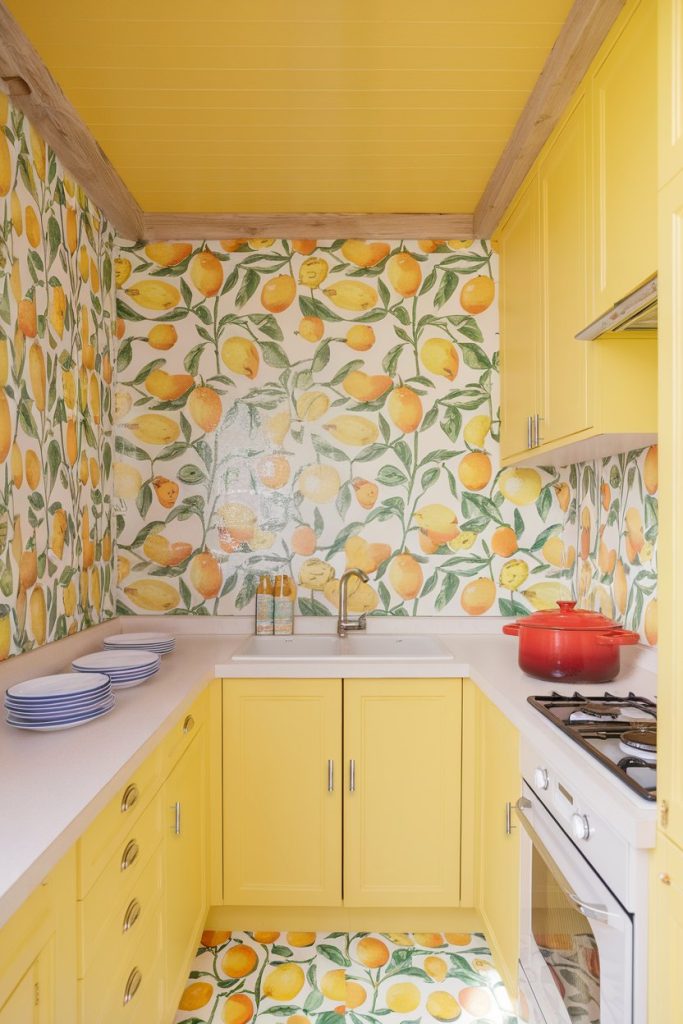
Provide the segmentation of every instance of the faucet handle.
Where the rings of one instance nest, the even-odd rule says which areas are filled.
[[[357,628],[360,630],[367,630],[367,615],[365,612],[360,614],[357,620]]]

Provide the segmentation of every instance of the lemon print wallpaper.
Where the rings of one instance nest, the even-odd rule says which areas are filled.
[[[113,613],[111,500],[113,445],[110,396],[113,372],[110,331],[114,322],[113,232],[79,187],[63,173],[54,155],[19,112],[0,97],[0,660],[104,619]]]
[[[118,296],[114,482],[117,509],[119,613],[231,614],[250,612],[259,573],[289,573],[297,583],[296,613],[303,615],[335,615],[341,573],[356,566],[371,577],[350,587],[350,610],[385,615],[518,615],[573,596],[656,638],[656,449],[564,469],[499,469],[499,371],[496,255],[489,241],[402,241],[234,239],[208,242],[119,243],[115,267]]]

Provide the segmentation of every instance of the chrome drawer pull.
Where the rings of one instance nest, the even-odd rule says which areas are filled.
[[[122,872],[131,867],[136,860],[140,852],[138,843],[134,839],[129,841],[124,850],[121,861],[120,868]]]
[[[170,806],[173,813],[173,822],[171,829],[174,835],[179,836],[181,833],[181,805],[179,801]]]
[[[327,787],[328,792],[334,792],[334,762],[332,759],[328,759]]]
[[[355,759],[350,759],[349,766],[349,791],[354,794],[356,787],[356,766]]]
[[[123,795],[121,803],[121,813],[125,813],[131,809],[137,802],[139,798],[139,790],[136,784],[132,783],[126,788]]]
[[[142,974],[136,966],[131,972],[129,976],[124,990],[123,1003],[124,1006],[128,1004],[135,996],[142,982]]]
[[[187,735],[194,727],[195,721],[192,715],[188,715],[184,720],[182,730],[183,734]]]
[[[141,905],[137,899],[133,898],[128,906],[124,915],[122,931],[125,933],[131,929],[135,925],[139,918],[141,913]]]

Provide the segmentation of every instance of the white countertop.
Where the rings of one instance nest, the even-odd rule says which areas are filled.
[[[108,716],[77,729],[60,732],[31,734],[0,724],[0,926],[9,918],[88,826],[128,777],[154,748],[211,678],[318,677],[471,677],[481,689],[519,729],[524,741],[551,752],[556,763],[585,785],[596,798],[618,807],[625,837],[638,846],[654,845],[655,805],[638,797],[528,704],[527,696],[548,694],[559,687],[530,679],[517,668],[517,641],[484,632],[440,635],[455,657],[452,662],[378,664],[357,662],[352,664],[291,662],[280,664],[230,662],[231,655],[244,640],[244,635],[218,633],[214,623],[209,634],[198,634],[202,621],[116,620],[0,665],[0,690],[23,678],[67,669],[75,656],[101,648],[103,636],[126,629],[163,628],[177,633],[176,651],[162,659],[161,671],[144,685],[119,692],[116,709]],[[645,697],[654,697],[657,677],[628,652],[622,652],[623,666],[619,679],[606,687],[611,693],[626,694],[631,690]]]

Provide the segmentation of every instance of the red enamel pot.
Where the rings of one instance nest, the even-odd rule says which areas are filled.
[[[574,602],[561,601],[555,610],[534,613],[502,628],[505,634],[519,637],[518,662],[521,669],[529,675],[546,680],[571,683],[582,682],[601,684],[614,679],[620,671],[620,646],[638,644],[640,634],[619,627],[617,623],[600,613],[577,609]]]

